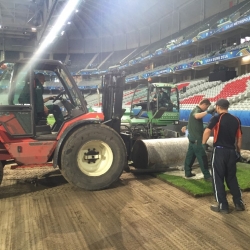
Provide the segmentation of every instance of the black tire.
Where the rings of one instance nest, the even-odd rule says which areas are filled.
[[[86,190],[98,190],[106,188],[119,179],[119,178],[122,173],[124,168],[127,164],[127,154],[125,145],[119,134],[108,126],[101,124],[90,124],[79,128],[70,135],[63,146],[61,156],[61,170],[62,174],[69,183]],[[88,163],[90,161],[85,159],[85,155],[89,146],[87,146],[93,144],[97,147],[91,146],[89,147],[99,154],[100,159],[94,162]],[[90,168],[96,164],[102,164],[102,167],[97,167],[95,168],[101,170],[93,175],[92,173],[85,170]]]
[[[1,161],[0,162],[0,185],[1,185],[3,177],[3,165]]]

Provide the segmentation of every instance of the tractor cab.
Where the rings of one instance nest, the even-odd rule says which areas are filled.
[[[141,84],[134,90],[131,102],[130,111],[129,116],[126,112],[122,119],[122,125],[124,129],[129,128],[133,135],[135,135],[134,138],[164,138],[166,134],[165,130],[168,124],[178,124],[179,120],[179,97],[178,90],[174,84],[164,83],[147,83],[149,85]]]
[[[2,63],[2,72],[0,80],[0,122],[11,137],[33,137],[48,134],[57,133],[64,122],[80,115],[87,113],[86,102],[78,89],[72,83],[74,80],[64,65],[60,61],[46,60],[38,60],[31,63],[27,59],[23,59],[14,64]],[[56,112],[61,114],[60,125],[55,119]],[[38,75],[43,76],[44,82],[38,79]]]
[[[150,87],[150,109],[156,112],[157,111],[161,108],[164,108],[166,112],[179,112],[179,108],[178,93],[177,88],[171,84],[159,83],[153,83]]]
[[[172,123],[179,120],[179,99],[178,90],[175,85],[166,83],[154,83],[145,87],[145,85],[139,85],[134,91],[131,104],[131,109],[130,113],[132,122],[139,122],[140,118],[143,122],[148,119],[157,124],[162,122],[165,123]]]

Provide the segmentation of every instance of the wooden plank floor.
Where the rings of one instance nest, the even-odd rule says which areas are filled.
[[[246,204],[247,211],[241,212],[234,212],[230,196],[231,214],[224,215],[210,211],[209,206],[214,197],[208,197],[196,199],[148,175],[134,175],[130,173],[124,173],[120,181],[107,190],[95,192],[90,192],[79,189],[68,184],[57,171],[46,168],[39,170],[10,170],[6,167],[3,184],[0,188],[0,250],[57,249],[70,250],[89,249],[93,250],[104,249],[137,249],[157,249],[246,249],[250,249],[250,213],[248,207],[250,203],[250,193],[243,193],[243,197]],[[38,178],[34,182],[33,178]]]

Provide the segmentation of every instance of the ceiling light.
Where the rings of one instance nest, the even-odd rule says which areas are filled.
[[[66,23],[69,25],[72,23],[69,21]]]
[[[38,30],[34,27],[32,27],[31,30],[32,32],[36,32]]]
[[[62,31],[61,34],[63,36],[65,32],[66,31]]]
[[[74,11],[77,13],[80,11],[77,9]]]
[[[249,62],[250,60],[250,56],[246,56],[242,58],[242,61],[245,62]]]
[[[77,6],[81,0],[71,0],[69,1],[68,1],[64,8],[55,22],[52,28],[49,32],[48,34],[41,43],[39,47],[27,64],[24,69],[24,71],[28,70],[30,66],[34,64],[34,61],[40,57],[42,53],[44,53],[48,48],[57,36],[58,34],[62,29],[63,25],[70,17],[70,16],[75,10]]]

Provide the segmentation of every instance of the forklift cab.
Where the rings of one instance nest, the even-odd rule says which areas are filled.
[[[47,122],[42,120],[37,123],[35,120],[36,116],[35,99],[35,91],[37,91],[35,84],[35,73],[39,72],[46,75],[46,80],[50,80],[52,75],[56,77],[57,81],[50,81],[50,85],[54,85],[49,94],[54,96],[53,104],[59,104],[65,110],[64,115],[65,120],[70,119],[79,115],[87,113],[86,102],[76,86],[72,77],[64,65],[60,61],[46,60],[37,60],[32,62],[27,59],[23,59],[14,64],[2,63],[2,68],[6,68],[5,69],[0,80],[0,86],[6,83],[6,88],[1,88],[0,99],[0,122],[10,136],[15,137],[33,137],[45,134],[50,134],[53,130]],[[20,95],[24,93],[24,90],[26,95],[25,102],[20,100]],[[10,76],[7,85],[5,80],[3,83],[4,76],[8,75]],[[58,132],[59,128],[53,132]]]

